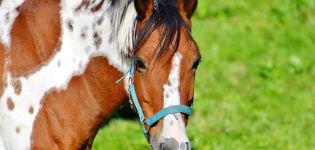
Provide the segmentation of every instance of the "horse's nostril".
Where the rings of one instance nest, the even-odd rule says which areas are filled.
[[[162,142],[161,144],[160,142],[159,150],[163,150],[164,148],[164,142]]]
[[[191,150],[191,147],[190,142],[186,142],[186,148],[187,150]]]
[[[180,149],[178,150],[191,150],[191,147],[189,142],[185,142],[184,144],[184,142],[180,144]]]

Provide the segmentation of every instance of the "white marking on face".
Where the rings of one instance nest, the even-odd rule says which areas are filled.
[[[83,1],[75,0],[62,0],[60,13],[61,17],[61,35],[60,39],[61,45],[60,50],[44,65],[32,74],[15,78],[12,77],[9,72],[6,72],[6,81],[7,86],[0,98],[0,150],[4,147],[11,150],[21,150],[30,149],[32,128],[37,114],[40,110],[41,106],[40,102],[46,94],[53,90],[66,90],[68,83],[73,77],[83,74],[87,66],[92,58],[100,56],[106,57],[109,63],[115,67],[118,71],[125,72],[129,69],[121,54],[127,55],[128,51],[132,44],[134,25],[133,23],[136,17],[136,12],[132,3],[126,11],[126,18],[121,27],[118,35],[119,39],[110,40],[113,29],[111,22],[111,14],[107,11],[111,6],[111,1],[106,0],[100,10],[92,13],[89,8],[78,11],[75,10]],[[21,81],[21,90],[20,94],[16,94],[12,83],[15,79]],[[1,32],[1,40],[8,44],[9,38],[7,32]],[[14,104],[14,110],[9,110],[7,106],[7,98],[11,98]],[[3,0],[0,11],[2,14],[2,5],[12,3],[16,4],[18,0]],[[2,22],[0,17],[0,31],[6,29]],[[32,113],[29,113],[29,107],[32,107]],[[97,22],[103,17],[102,23]],[[97,3],[101,0],[98,0],[94,3]],[[11,6],[15,9],[17,6]],[[93,3],[91,7],[95,5]]]
[[[2,138],[0,136],[0,150],[5,150],[4,143],[3,145]]]
[[[23,0],[3,0],[0,6],[0,41],[4,46],[9,47],[10,43],[10,32],[15,19],[18,16],[19,12],[15,9],[19,6],[25,1]]]
[[[164,85],[164,93],[163,91],[164,99],[164,108],[175,105],[180,105],[180,94],[179,90],[180,84],[180,67],[182,56],[178,51],[174,56],[172,60],[172,67],[169,75],[168,82],[168,83]],[[163,120],[163,126],[162,131],[160,136],[160,140],[162,140],[166,138],[172,138],[176,139],[179,144],[183,143],[188,142],[188,140],[185,129],[185,125],[180,113],[175,113],[177,114],[171,114],[166,116]]]

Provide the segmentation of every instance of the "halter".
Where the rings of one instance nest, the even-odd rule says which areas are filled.
[[[128,89],[129,93],[129,98],[130,96],[131,101],[135,106],[138,113],[139,119],[142,125],[144,135],[148,141],[148,133],[153,125],[166,116],[170,114],[180,113],[183,114],[190,115],[192,111],[191,107],[190,107],[183,105],[174,105],[163,109],[156,113],[152,116],[148,118],[144,116],[144,114],[137,97],[134,85],[134,67],[135,63],[134,62],[134,58],[132,58],[131,61],[128,71],[123,77],[116,81],[116,83],[118,83],[124,79],[129,75],[129,85]]]

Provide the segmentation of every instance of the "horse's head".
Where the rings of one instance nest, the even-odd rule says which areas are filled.
[[[193,102],[194,94],[194,83],[195,73],[200,60],[200,54],[198,48],[191,35],[191,17],[197,5],[197,0],[161,0],[157,2],[153,0],[134,0],[136,10],[138,14],[137,22],[134,63],[135,68],[134,75],[134,81],[135,91],[144,115],[148,119],[160,111],[171,106],[186,106],[190,107]],[[188,115],[175,108],[175,113],[169,113],[173,110],[168,110],[160,114],[161,118],[150,127],[143,127],[148,129],[148,138],[153,149],[190,149],[190,144],[186,134],[185,128],[187,123]]]

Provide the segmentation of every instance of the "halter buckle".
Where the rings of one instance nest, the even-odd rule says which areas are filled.
[[[130,75],[128,82],[129,82],[129,85],[133,84],[133,79]]]
[[[144,119],[142,123],[143,129],[146,134],[148,133],[151,127],[147,124],[147,119]]]

